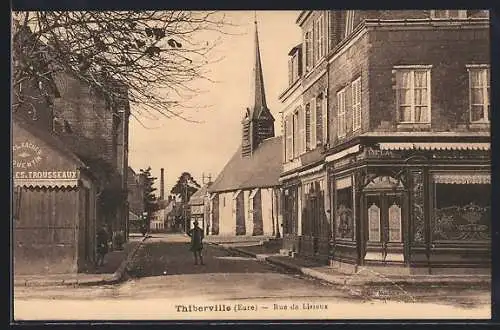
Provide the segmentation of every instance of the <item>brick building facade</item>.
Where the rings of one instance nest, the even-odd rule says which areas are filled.
[[[441,272],[471,271],[490,266],[490,211],[489,41],[489,21],[487,11],[442,10],[398,11],[349,11],[302,12],[297,21],[304,31],[302,53],[311,53],[312,63],[302,65],[305,69],[298,81],[302,103],[297,106],[305,107],[310,98],[307,91],[322,83],[322,75],[327,75],[327,137],[316,165],[307,165],[300,161],[308,155],[307,147],[292,157],[286,157],[283,176],[284,192],[296,196],[286,208],[284,222],[295,228],[313,226],[313,241],[320,242],[329,236],[334,249],[332,265],[350,271],[369,266],[383,266],[391,271],[436,273]],[[308,190],[303,179],[295,183],[296,188],[287,190],[287,179],[291,184],[294,170],[298,176],[309,167],[320,172],[326,167],[325,206],[308,203],[308,197],[303,195]],[[285,247],[306,255],[312,253],[304,233],[296,231]],[[306,129],[299,119],[296,130],[292,119],[291,138],[286,138],[299,146],[307,139],[307,117],[303,116]],[[328,254],[324,244],[316,243],[312,255],[323,257]],[[283,93],[286,132],[288,107],[287,98],[294,84]],[[328,40],[327,52],[321,51],[322,43],[316,39]],[[325,229],[317,218],[324,208]],[[307,23],[310,19],[313,23],[311,44]],[[322,29],[321,17],[326,17],[327,24]]]

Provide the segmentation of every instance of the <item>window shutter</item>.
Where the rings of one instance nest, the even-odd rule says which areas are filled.
[[[299,142],[298,149],[299,154],[305,152],[305,121],[304,108],[300,107],[298,114],[299,130],[299,134],[298,138]]]
[[[316,100],[314,97],[311,101],[311,139],[310,137],[311,145],[311,149],[314,149],[316,146]]]
[[[362,123],[362,96],[361,92],[362,90],[361,79],[358,79],[357,93],[357,119],[358,127],[361,127]]]
[[[285,124],[286,134],[286,160],[289,160],[293,158],[293,133],[292,128],[293,130],[292,123],[292,118],[289,114],[286,118]]]
[[[287,121],[285,117],[283,124],[283,135],[284,137],[282,151],[283,162],[284,164],[287,160],[287,154],[288,140]]]
[[[307,104],[306,106],[305,117],[305,128],[306,150],[310,150],[311,148],[311,113],[310,104]]]
[[[318,97],[316,99],[316,110],[315,108],[316,114],[316,144],[315,146],[322,143],[323,139],[323,112],[322,108],[323,104],[323,95],[320,93]]]
[[[353,126],[353,130],[356,130],[360,128],[361,124],[361,91],[360,78],[357,78],[352,84],[352,108]]]
[[[327,92],[328,90],[326,87],[323,93],[324,97],[323,98],[323,104],[322,108],[323,114],[322,118],[323,120],[323,143],[326,144],[328,140],[328,96]]]

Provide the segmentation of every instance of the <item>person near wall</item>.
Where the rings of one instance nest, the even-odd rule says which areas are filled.
[[[198,258],[200,261],[200,265],[204,265],[202,253],[203,245],[202,241],[204,237],[204,233],[202,229],[198,226],[199,224],[197,220],[196,219],[193,223],[194,227],[188,231],[188,234],[191,238],[191,245],[190,250],[193,252],[194,256],[195,265],[199,264],[198,263]]]
[[[98,267],[104,265],[104,258],[108,251],[109,234],[105,224],[103,224],[98,231],[96,241],[97,239],[97,258],[96,263]]]

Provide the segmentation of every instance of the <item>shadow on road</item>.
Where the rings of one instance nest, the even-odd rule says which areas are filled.
[[[259,262],[252,258],[247,258],[237,254],[232,255],[223,249],[205,244],[203,251],[205,265],[195,265],[193,255],[189,249],[189,243],[181,242],[150,241],[143,245],[138,252],[134,260],[128,269],[129,276],[134,277],[162,276],[169,275],[215,273],[252,273],[273,272],[275,268],[268,264]]]

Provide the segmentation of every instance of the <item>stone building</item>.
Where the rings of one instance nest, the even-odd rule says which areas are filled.
[[[320,228],[320,239],[329,235],[334,247],[331,265],[346,271],[359,271],[360,267],[376,267],[380,271],[411,273],[446,273],[487,271],[491,258],[490,109],[489,92],[489,19],[487,10],[423,10],[363,11],[339,10],[335,11],[303,11],[297,21],[304,29],[304,40],[301,46],[303,71],[282,97],[286,108],[290,102],[305,108],[310,98],[305,91],[327,78],[326,120],[327,124],[326,140],[322,152],[327,175],[325,217],[328,225]],[[304,217],[302,210],[307,202],[298,192],[290,204],[285,203],[285,223],[294,228],[314,225],[314,216]],[[298,118],[286,141],[305,140],[307,115]],[[286,171],[296,159],[308,154],[302,146],[303,155],[290,157],[285,143],[285,172],[281,179],[288,179]],[[325,255],[327,250],[320,244],[318,254]],[[305,62],[310,58],[314,59],[309,71]],[[285,242],[283,246],[290,248],[296,242]],[[308,20],[317,21],[307,29]],[[302,182],[295,185],[307,191]],[[304,235],[295,234],[300,242]],[[294,93],[293,84],[300,85]],[[298,101],[287,101],[295,97]]]
[[[255,21],[255,65],[253,69],[254,89],[252,94],[253,100],[251,107],[246,109],[242,123],[242,141],[241,145],[209,188],[211,204],[211,215],[209,223],[209,233],[213,235],[223,235],[227,236],[238,235],[265,235],[272,236],[279,232],[279,175],[282,166],[281,155],[281,136],[274,137],[274,118],[266,103],[265,91],[259,45],[257,26]]]

